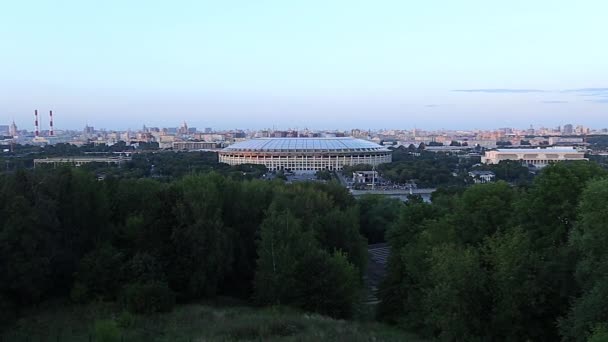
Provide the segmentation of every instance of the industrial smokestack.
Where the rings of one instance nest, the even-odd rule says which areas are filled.
[[[35,136],[38,137],[39,135],[39,130],[38,113],[36,109],[35,112]]]
[[[54,112],[50,111],[50,136],[54,136],[53,123],[53,113]]]

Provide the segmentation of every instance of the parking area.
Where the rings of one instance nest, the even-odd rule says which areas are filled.
[[[316,172],[314,171],[297,171],[295,172],[286,174],[287,180],[289,182],[294,182],[313,181],[317,181]]]

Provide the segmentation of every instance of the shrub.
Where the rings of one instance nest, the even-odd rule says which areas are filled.
[[[120,313],[120,314],[116,319],[116,321],[119,327],[125,329],[125,328],[129,328],[133,326],[135,322],[135,317],[131,313],[127,311],[124,311]]]
[[[163,280],[165,279],[162,268],[155,257],[146,253],[138,253],[127,263],[124,271],[129,275],[129,279],[134,282],[139,282],[146,283],[144,282]]]
[[[592,335],[589,337],[588,342],[599,342],[608,341],[608,329],[606,325],[604,324],[600,324],[594,329]]]
[[[96,320],[94,324],[94,331],[95,341],[102,342],[115,342],[120,341],[120,330],[118,326],[115,321],[111,320]]]
[[[158,312],[166,312],[171,311],[175,303],[175,295],[165,282],[158,282],[150,281],[152,282],[140,283],[135,283],[125,286],[123,293],[122,300],[123,304],[130,312],[144,314]]]
[[[81,259],[79,267],[76,273],[76,280],[87,288],[89,299],[100,297],[104,299],[114,300],[119,291],[122,280],[120,276],[120,272],[117,272],[124,263],[124,257],[122,252],[109,244],[98,248],[90,252]]]
[[[7,297],[0,294],[0,328],[5,324],[12,322],[16,317],[16,309],[14,303]]]
[[[295,273],[296,285],[293,291],[295,295],[292,304],[305,310],[319,313],[337,318],[347,318],[352,317],[354,304],[359,286],[357,269],[348,261],[346,255],[340,252],[332,254],[321,250],[306,255],[296,267]]]
[[[306,325],[298,320],[291,318],[282,318],[276,317],[267,322],[266,319],[258,320],[234,320],[229,324],[227,329],[225,329],[221,332],[223,336],[228,336],[230,340],[265,340],[278,337],[288,337],[297,335],[306,329]]]
[[[81,283],[80,282],[76,282],[73,286],[70,292],[70,298],[73,302],[78,303],[83,303],[87,302],[90,298],[89,297],[89,292],[87,287]]]

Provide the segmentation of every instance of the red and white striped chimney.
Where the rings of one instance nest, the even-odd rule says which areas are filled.
[[[38,113],[36,109],[35,112],[35,136],[38,137],[39,135],[39,130]]]
[[[50,136],[54,136],[53,123],[53,113],[54,112],[50,111]]]

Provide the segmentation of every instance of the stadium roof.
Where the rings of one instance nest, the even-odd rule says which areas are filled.
[[[259,138],[236,143],[227,147],[223,151],[229,152],[231,151],[270,152],[329,152],[382,151],[389,151],[382,146],[372,142],[364,140],[352,138]]]

